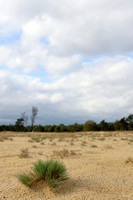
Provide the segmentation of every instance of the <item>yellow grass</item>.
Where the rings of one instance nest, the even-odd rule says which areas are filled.
[[[133,156],[133,132],[105,132],[65,133],[24,133],[0,132],[0,199],[17,200],[28,200],[32,199],[37,200],[61,200],[65,199],[72,200],[121,200],[133,200],[133,165],[126,161]],[[39,159],[44,160],[52,158],[53,155],[64,163],[67,169],[70,179],[64,182],[61,189],[57,191],[52,190],[42,181],[38,183],[34,188],[28,189],[17,180],[16,175],[30,171],[33,164],[35,162]],[[28,148],[29,156],[28,158],[19,158],[20,150]],[[93,146],[97,146],[97,148],[92,148]],[[74,145],[70,145],[72,141]]]

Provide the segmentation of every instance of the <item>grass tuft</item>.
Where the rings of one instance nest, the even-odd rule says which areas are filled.
[[[64,165],[64,164],[59,161],[56,161],[51,159],[44,162],[41,160],[39,160],[35,163],[34,164],[32,173],[28,174],[20,174],[18,177],[18,178],[25,186],[30,187],[35,182],[41,180],[45,180],[49,186],[55,188],[59,187],[61,182],[68,179],[68,177],[66,169]]]
[[[21,174],[17,176],[20,182],[24,184],[25,186],[30,187],[31,187],[32,184],[34,179],[33,180],[34,175],[31,173],[27,174]]]
[[[48,166],[47,160],[46,162],[44,162],[40,160],[37,160],[39,161],[33,164],[34,166],[33,171],[34,169],[34,172],[39,179],[45,179],[46,174]]]

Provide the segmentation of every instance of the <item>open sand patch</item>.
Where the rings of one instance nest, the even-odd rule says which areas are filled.
[[[57,200],[67,199],[74,200],[91,200],[89,199],[98,200],[110,200],[114,199],[119,200],[133,200],[133,164],[128,164],[128,158],[133,158],[133,132],[111,132],[106,133],[102,132],[80,133],[31,133],[4,133],[0,133],[0,137],[2,141],[0,141],[0,200],[4,199],[13,200],[28,200],[32,199],[37,200],[46,200],[44,199]],[[17,174],[31,170],[33,163],[40,159],[44,161],[53,157],[54,151],[55,153],[56,159],[60,160],[65,164],[70,178],[62,184],[62,187],[56,191],[51,189],[44,181],[40,181],[36,186],[30,189],[21,184],[16,177]],[[28,148],[28,157],[26,158],[19,156],[22,150]],[[91,147],[95,145],[96,147]]]

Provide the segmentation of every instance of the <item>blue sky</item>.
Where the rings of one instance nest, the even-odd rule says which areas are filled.
[[[133,91],[132,87],[133,83],[133,39],[132,41],[133,29],[132,23],[133,15],[133,2],[130,0],[125,1],[117,0],[112,2],[111,0],[79,0],[75,2],[75,0],[53,0],[41,0],[35,1],[26,0],[22,1],[18,0],[6,0],[0,3],[0,86],[0,124],[14,124],[17,118],[21,117],[21,113],[25,112],[29,118],[29,125],[32,106],[37,106],[39,111],[36,123],[47,124],[58,124],[62,123],[67,124],[78,122],[83,123],[88,120],[94,120],[98,122],[104,119],[108,121],[114,121],[130,114],[133,113]]]
[[[21,35],[22,33],[18,31],[19,32],[14,32],[8,35],[1,34],[0,37],[0,45],[4,45],[3,46],[7,45],[11,44],[9,45],[16,43],[16,42],[21,40]]]

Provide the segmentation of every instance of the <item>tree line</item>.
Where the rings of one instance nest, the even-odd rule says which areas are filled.
[[[33,131],[38,132],[72,132],[91,131],[132,131],[133,129],[133,114],[131,114],[127,117],[124,117],[119,120],[117,120],[114,122],[107,122],[104,120],[103,120],[99,123],[94,122],[96,121],[90,120],[87,121],[83,124],[79,124],[77,123],[69,125],[59,124],[61,125],[35,125],[35,121],[38,113],[38,108],[33,106],[32,105],[32,110],[30,119],[31,121],[31,125],[28,125],[28,117],[27,117],[25,112],[21,114],[21,117],[17,119],[14,125],[0,125],[0,131],[16,131],[29,132]]]

